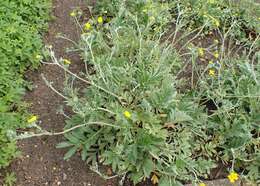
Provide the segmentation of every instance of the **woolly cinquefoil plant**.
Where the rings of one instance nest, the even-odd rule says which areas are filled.
[[[147,178],[152,177],[154,182],[159,182],[160,186],[178,184],[182,181],[193,180],[198,181],[199,176],[207,177],[210,169],[214,167],[214,163],[206,156],[196,157],[209,138],[206,134],[207,115],[199,104],[178,91],[175,86],[179,81],[175,76],[180,68],[181,62],[179,56],[170,44],[160,42],[162,34],[155,32],[150,23],[144,24],[139,24],[138,17],[124,10],[108,24],[98,25],[82,35],[80,48],[83,52],[85,67],[82,73],[74,74],[64,65],[53,57],[55,62],[65,70],[67,79],[65,83],[66,87],[63,97],[67,100],[67,105],[71,106],[74,114],[66,123],[65,131],[70,131],[65,134],[66,141],[59,144],[58,147],[70,147],[65,157],[66,160],[79,151],[83,159],[95,166],[94,170],[100,174],[97,167],[98,164],[111,165],[114,174],[123,176],[127,174],[135,184]],[[77,88],[73,85],[76,78],[82,82],[81,88]],[[208,152],[214,148],[209,146]]]

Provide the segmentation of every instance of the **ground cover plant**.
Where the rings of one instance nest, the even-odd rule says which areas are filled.
[[[39,64],[42,44],[40,33],[46,28],[46,22],[49,16],[48,15],[50,6],[50,2],[46,0],[40,2],[36,0],[15,0],[13,1],[5,0],[0,1],[0,56],[1,60],[0,67],[0,168],[7,166],[13,158],[17,156],[16,142],[12,136],[16,129],[22,127],[26,126],[26,117],[25,104],[21,101],[21,97],[23,94],[26,83],[23,79],[23,74],[28,67],[36,68]]]
[[[79,151],[83,159],[92,165],[92,169],[107,178],[99,169],[100,164],[110,165],[115,175],[123,178],[127,176],[136,184],[146,179],[150,179],[161,186],[172,186],[190,182],[197,185],[204,186],[203,180],[210,178],[211,170],[221,164],[226,167],[226,175],[232,184],[242,178],[253,184],[259,184],[260,154],[259,150],[260,140],[259,136],[260,112],[259,101],[260,95],[259,30],[259,5],[252,2],[242,1],[236,4],[232,1],[201,0],[197,1],[188,0],[180,1],[109,1],[103,0],[98,2],[92,9],[92,17],[87,23],[79,24],[81,12],[77,9],[69,14],[75,20],[82,31],[81,40],[75,47],[82,52],[82,56],[85,67],[81,73],[75,74],[69,70],[69,65],[74,62],[67,59],[57,59],[52,49],[48,47],[53,64],[58,66],[66,72],[65,88],[63,93],[58,92],[51,84],[46,82],[54,91],[64,98],[67,105],[71,107],[74,114],[69,116],[62,112],[68,119],[64,131],[56,133],[45,131],[39,134],[26,134],[20,138],[31,136],[50,135],[59,135],[64,134],[66,140],[58,145],[59,148],[70,148],[63,158],[68,159]],[[81,81],[86,84],[83,89],[77,87],[75,81]]]

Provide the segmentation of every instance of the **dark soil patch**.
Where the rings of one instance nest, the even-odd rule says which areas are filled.
[[[67,186],[108,186],[117,185],[115,181],[105,181],[86,167],[88,166],[77,156],[73,157],[70,161],[64,161],[63,158],[66,150],[56,149],[56,144],[62,141],[62,136],[56,137],[44,137],[25,140],[19,142],[19,147],[23,155],[11,165],[11,170],[14,171],[17,177],[17,186],[41,186],[45,185],[52,186],[58,185]],[[42,73],[59,90],[62,90],[63,81],[64,79],[62,70],[52,65],[43,65],[38,71],[28,72],[27,77],[28,80],[33,82],[34,87],[33,91],[27,93],[25,97],[25,101],[31,103],[31,112],[39,116],[39,119],[41,127],[50,131],[62,131],[64,124],[64,117],[56,113],[59,106],[63,104],[63,100],[56,94],[46,86],[45,82],[41,78]],[[57,57],[63,57],[72,61],[71,70],[74,71],[81,71],[83,68],[79,55],[65,53],[66,47],[71,47],[71,43],[61,39],[56,38],[57,33],[62,33],[73,40],[77,40],[79,34],[73,21],[69,15],[72,10],[78,7],[84,10],[87,10],[84,0],[53,0],[53,16],[56,18],[50,23],[48,33],[46,33],[44,40],[46,44],[52,45]]]
[[[3,185],[4,183],[4,179],[6,174],[5,170],[1,169],[0,172],[0,185]]]

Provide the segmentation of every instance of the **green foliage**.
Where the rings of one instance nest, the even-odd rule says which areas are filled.
[[[200,82],[199,88],[203,90],[198,96],[206,97],[210,100],[214,100],[214,104],[217,106],[217,110],[209,117],[209,122],[208,129],[214,134],[213,138],[217,143],[216,145],[222,149],[219,154],[225,162],[232,161],[233,158],[236,159],[238,168],[242,168],[246,172],[248,172],[248,177],[252,180],[260,180],[259,173],[259,157],[260,153],[259,148],[260,142],[258,137],[260,130],[259,126],[260,122],[260,105],[258,104],[260,99],[260,63],[252,63],[247,59],[240,59],[238,60],[232,59],[230,60],[223,61],[224,66],[219,71],[219,79],[213,79],[209,81]]]
[[[249,41],[247,34],[247,29],[257,33],[257,17],[250,16],[251,10],[245,10],[242,4],[236,6],[230,1],[201,0],[197,1],[188,0],[180,1],[97,1],[97,5],[94,9],[94,17],[102,15],[106,20],[104,25],[95,25],[86,33],[82,33],[80,47],[86,70],[77,76],[71,72],[67,74],[65,93],[67,105],[71,106],[74,114],[66,123],[65,130],[75,129],[65,134],[66,141],[59,144],[58,148],[70,148],[63,159],[68,159],[80,151],[83,160],[94,165],[101,164],[110,165],[115,173],[121,175],[128,173],[132,181],[136,184],[147,178],[159,177],[159,186],[180,185],[185,182],[192,181],[197,184],[200,179],[208,179],[211,170],[220,162],[227,166],[229,170],[239,172],[241,177],[245,178],[255,183],[259,183],[259,132],[259,124],[260,74],[259,53],[255,52],[259,46],[259,37],[254,37],[255,41]],[[245,46],[246,51],[237,58],[225,55],[225,45],[221,54],[214,57],[208,65],[195,63],[200,60],[197,50],[201,43],[188,43],[183,47],[192,53],[180,53],[164,34],[170,31],[170,23],[175,23],[175,29],[180,29],[184,35],[192,34],[186,30],[192,31],[205,25],[204,35],[208,31],[218,32],[223,38],[224,45],[228,36],[234,39],[241,38],[250,45]],[[74,87],[75,77],[88,83],[83,91]],[[186,66],[191,66],[192,77],[179,77]],[[210,53],[210,49],[214,47],[219,51],[218,46],[209,46],[204,52]],[[186,81],[191,81],[191,88],[183,89],[188,86]],[[64,65],[65,72],[69,71],[68,65]],[[60,66],[65,64],[60,61]]]
[[[125,1],[113,0],[112,2],[109,0],[105,0],[101,1],[97,1],[93,10],[94,15],[100,15],[104,16],[107,20],[109,20],[119,14],[123,13],[124,9],[127,9],[130,13],[126,16],[132,16],[134,15],[138,17],[138,20],[139,24],[152,24],[151,30],[160,31],[162,27],[166,27],[171,20],[172,18],[171,11],[170,13],[169,8],[170,4],[157,1],[147,0],[149,1],[143,0],[136,1],[134,0]],[[124,19],[123,15],[121,18]]]
[[[150,18],[155,20],[154,28],[158,23],[166,25],[170,22],[178,23],[181,28],[191,30],[203,28],[203,33],[206,34],[211,31],[218,30],[225,32],[230,29],[231,36],[239,40],[237,42],[251,42],[248,38],[260,32],[259,22],[260,12],[259,5],[253,0],[195,0],[168,0],[164,1],[146,0],[133,1],[135,0],[125,1],[113,0],[112,2],[108,0],[104,0],[100,1],[97,1],[93,10],[93,14],[106,16],[110,18],[116,16],[122,5],[132,13],[139,16],[141,22],[146,22]]]
[[[230,30],[230,36],[239,39],[239,42],[248,42],[249,33],[250,34],[260,33],[259,26],[259,20],[260,14],[259,5],[252,0],[240,0],[236,1],[230,0],[196,0],[198,1],[190,0],[186,0],[172,1],[170,0],[168,1],[173,9],[173,14],[176,20],[181,14],[181,22],[186,23],[185,27],[191,30],[203,27],[204,25],[204,31],[206,32],[214,30],[219,30],[223,32]]]
[[[65,135],[68,141],[57,146],[64,147],[72,146],[65,156],[65,160],[69,158],[80,149],[84,161],[95,162],[97,153],[102,163],[112,165],[112,170],[120,174],[130,171],[132,180],[137,183],[145,178],[149,178],[152,172],[163,176],[166,172],[178,174],[178,180],[194,180],[193,171],[198,176],[202,176],[214,167],[214,163],[205,157],[192,159],[191,155],[202,150],[202,146],[206,143],[208,138],[205,132],[205,127],[207,116],[197,102],[190,101],[183,95],[176,90],[176,84],[178,80],[171,74],[180,68],[180,59],[174,49],[170,45],[160,43],[160,39],[150,35],[149,27],[141,25],[132,26],[136,20],[126,13],[121,15],[129,18],[123,22],[121,17],[115,18],[104,30],[91,32],[82,36],[82,47],[90,46],[84,50],[84,58],[88,64],[92,64],[96,74],[90,75],[86,74],[86,78],[94,84],[85,89],[85,95],[79,98],[77,92],[70,88],[66,89],[66,95],[72,98],[67,102],[77,114],[68,122],[65,129],[81,124],[86,123],[86,127],[77,129]],[[87,123],[96,121],[101,124],[87,126]],[[176,180],[173,175],[169,179]],[[124,24],[128,21],[133,24]],[[142,30],[138,33],[138,28]]]
[[[7,173],[4,179],[4,185],[2,186],[13,186],[16,182],[16,176],[14,172],[10,172],[12,173]]]
[[[17,0],[13,1],[5,0],[0,1],[0,56],[1,60],[0,67],[0,168],[7,165],[14,156],[16,156],[16,148],[15,141],[8,138],[7,133],[23,125],[22,116],[14,111],[21,109],[21,96],[24,92],[25,83],[23,79],[23,74],[29,66],[36,67],[39,65],[39,60],[37,56],[41,51],[42,46],[40,32],[38,31],[43,31],[46,27],[46,21],[48,18],[48,11],[50,4],[48,0],[41,1],[33,0]]]
[[[18,155],[16,151],[16,142],[8,137],[8,133],[11,133],[12,130],[15,130],[16,127],[21,126],[22,120],[20,120],[20,115],[15,113],[0,113],[0,119],[1,117],[0,124],[0,163],[1,167],[3,167],[7,166],[12,159],[13,158],[17,155]]]

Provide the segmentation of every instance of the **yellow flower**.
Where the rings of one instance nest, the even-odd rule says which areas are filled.
[[[100,18],[99,16],[97,20],[99,24],[102,24],[103,22],[103,17],[101,15]]]
[[[36,122],[37,120],[37,116],[34,115],[32,116],[29,118],[28,118],[27,122],[30,123]]]
[[[203,57],[205,53],[204,54],[204,49],[202,48],[198,48],[198,52],[200,57]]]
[[[71,61],[67,59],[64,59],[63,61],[65,65],[70,65],[71,63]]]
[[[234,171],[230,172],[230,174],[228,176],[229,181],[232,183],[233,183],[239,179],[239,175],[235,172]]]
[[[131,118],[131,113],[129,111],[125,111],[124,114],[125,117],[129,119]]]
[[[199,183],[199,186],[206,186],[206,184],[202,182],[203,183]]]
[[[91,29],[91,25],[88,21],[84,26],[84,29],[88,31],[89,30]]]
[[[215,70],[214,69],[210,69],[209,72],[210,77],[211,76],[215,76]]]
[[[75,11],[72,11],[70,14],[71,17],[75,17],[76,15]]]
[[[151,179],[151,180],[154,185],[158,183],[159,181],[159,180],[156,174],[153,174],[152,178]]]
[[[210,65],[214,64],[213,60],[210,60],[209,63]]]
[[[215,58],[219,58],[219,54],[218,51],[215,51],[213,55],[214,55]]]

